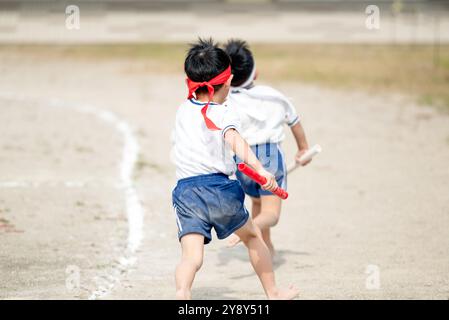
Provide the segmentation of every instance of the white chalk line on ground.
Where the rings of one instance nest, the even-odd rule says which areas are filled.
[[[83,181],[39,181],[41,182],[33,181],[0,181],[0,188],[6,189],[27,188],[46,188],[44,187],[53,188],[65,187],[68,188],[75,188],[98,187],[105,187],[103,186],[110,187],[120,189],[122,188],[121,184],[106,184],[104,183],[100,184],[96,181],[95,183]]]
[[[44,100],[28,98],[24,96],[11,93],[0,93],[0,97],[6,99],[15,101],[41,104],[56,108],[67,108],[82,113],[92,115],[110,125],[123,136],[124,142],[119,174],[120,180],[119,186],[123,191],[125,196],[126,212],[128,224],[128,231],[127,246],[123,255],[117,259],[116,263],[111,269],[108,275],[103,275],[93,280],[98,287],[90,293],[88,299],[97,299],[106,296],[120,281],[120,276],[130,268],[136,261],[135,254],[141,244],[143,237],[143,219],[144,213],[143,208],[132,179],[139,152],[139,145],[128,123],[112,112],[89,105],[82,105],[70,103],[57,99]],[[24,187],[38,187],[40,183],[7,181],[1,183],[1,187],[11,188]],[[64,181],[66,187],[85,187],[84,183],[80,181]],[[98,285],[98,279],[102,281]]]

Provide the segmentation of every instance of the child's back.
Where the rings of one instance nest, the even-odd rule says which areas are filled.
[[[200,102],[192,98],[185,101],[177,110],[174,135],[174,158],[177,170],[177,178],[181,179],[193,176],[215,173],[223,173],[226,175],[232,175],[235,169],[235,164],[232,158],[231,151],[224,141],[223,136],[228,129],[237,129],[239,126],[239,120],[237,114],[231,111],[223,105],[211,102],[206,115],[222,130],[208,130],[201,115],[201,109],[207,104],[204,102]]]
[[[251,145],[266,143],[278,143],[283,141],[285,137],[284,125],[292,126],[299,122],[299,118],[293,106],[290,102],[283,94],[271,87],[262,85],[256,85],[248,88],[232,88],[229,97],[229,105],[237,111],[239,115],[241,126],[240,132],[244,138]]]

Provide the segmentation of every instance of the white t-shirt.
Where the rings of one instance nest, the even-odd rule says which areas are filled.
[[[173,132],[173,150],[172,157],[176,165],[176,174],[178,179],[207,174],[216,173],[223,173],[227,175],[232,175],[235,171],[236,167],[231,149],[226,143],[223,138],[226,131],[230,129],[235,129],[239,131],[240,123],[238,115],[231,107],[210,102],[207,113],[208,118],[214,122],[217,127],[222,129],[213,131],[207,128],[203,117],[200,110],[207,104],[191,99],[181,104],[176,113],[175,128]]]
[[[249,89],[233,88],[228,98],[227,104],[238,111],[241,122],[241,128],[240,133],[245,140],[251,145],[266,143],[278,143],[285,139],[284,124],[292,126],[299,122],[300,119],[294,107],[288,99],[280,92],[268,86],[262,86],[258,85]]]

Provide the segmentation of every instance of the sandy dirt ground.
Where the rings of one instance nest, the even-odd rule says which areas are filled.
[[[174,292],[174,268],[180,255],[174,214],[171,208],[171,190],[175,184],[174,167],[169,160],[171,131],[176,107],[186,95],[182,75],[160,75],[141,72],[137,61],[95,62],[44,59],[0,53],[0,262],[0,299],[44,298],[87,299],[100,287],[104,289],[98,299],[172,299]],[[330,90],[297,83],[283,83],[278,87],[293,99],[301,116],[311,143],[320,143],[324,150],[309,167],[300,169],[289,176],[290,199],[285,201],[280,223],[272,232],[277,251],[276,275],[280,284],[294,283],[301,289],[301,299],[377,299],[416,298],[449,299],[449,116],[429,107],[418,106],[405,97]],[[262,291],[242,246],[230,249],[216,239],[206,248],[205,263],[195,282],[193,297],[201,299],[264,299]],[[133,256],[134,262],[124,267],[119,258],[125,254],[130,230],[126,212],[125,194],[118,186],[123,138],[114,127],[92,115],[53,106],[55,99],[77,106],[86,104],[112,112],[132,127],[140,149],[132,180],[145,213],[142,228],[144,238]],[[290,136],[283,146],[290,160],[295,151]],[[74,271],[79,271],[79,286],[71,287]],[[379,287],[372,287],[373,276],[379,280]]]

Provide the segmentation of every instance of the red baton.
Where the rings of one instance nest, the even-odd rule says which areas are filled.
[[[244,163],[240,163],[239,165],[238,163],[238,170],[245,174],[246,175],[251,179],[261,185],[265,185],[267,181],[268,180],[264,177],[260,175],[254,170],[250,167]],[[278,196],[282,199],[284,199],[284,200],[288,198],[288,192],[283,189],[279,187],[278,187],[271,193],[273,193]]]

